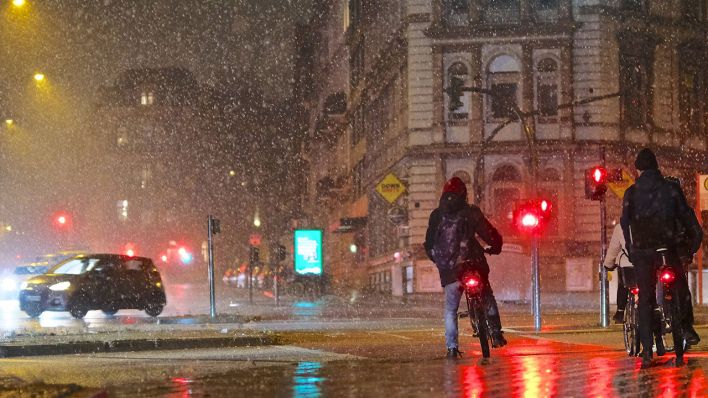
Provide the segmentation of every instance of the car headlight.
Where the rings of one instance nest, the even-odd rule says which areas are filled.
[[[70,282],[68,281],[63,281],[65,282],[60,282],[53,285],[49,287],[50,290],[55,291],[63,291],[69,288],[70,286]]]
[[[17,284],[16,286],[16,282],[13,278],[9,277],[5,277],[7,278],[3,278],[0,282],[0,289],[4,291],[11,291],[16,290]]]

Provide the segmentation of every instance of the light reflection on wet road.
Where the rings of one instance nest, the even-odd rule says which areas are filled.
[[[159,386],[153,384],[149,393],[127,387],[113,390],[117,395],[182,397],[191,396],[246,396],[311,397],[329,396],[416,397],[553,397],[672,397],[676,396],[701,397],[708,395],[708,382],[704,374],[708,368],[708,353],[690,353],[687,366],[675,368],[672,354],[655,360],[655,366],[647,370],[639,369],[639,359],[627,357],[623,351],[600,346],[568,344],[541,339],[510,336],[510,346],[494,351],[490,359],[481,359],[478,347],[472,344],[462,348],[467,350],[463,359],[455,361],[442,358],[432,342],[411,356],[402,355],[407,351],[404,344],[379,349],[374,358],[321,361],[304,361],[247,368],[187,380],[177,378]],[[338,345],[339,351],[349,351],[358,349]],[[416,337],[411,344],[420,343]]]

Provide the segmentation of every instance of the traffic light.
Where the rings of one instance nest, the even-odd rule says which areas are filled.
[[[71,224],[71,218],[69,214],[65,212],[61,211],[59,212],[54,213],[53,218],[53,222],[56,227],[62,229],[69,228]]]
[[[608,176],[607,170],[601,166],[595,166],[585,171],[585,195],[586,199],[595,200],[602,200],[607,190]]]
[[[272,256],[275,262],[280,262],[285,260],[286,258],[286,249],[283,245],[279,244],[277,244],[273,249],[273,254]]]
[[[445,90],[449,97],[449,110],[454,111],[462,107],[463,105],[461,98],[463,94],[463,87],[464,83],[462,79],[456,76],[452,76],[448,86]]]
[[[255,266],[259,261],[259,251],[258,247],[250,246],[249,257],[249,262],[251,266]]]
[[[519,232],[526,233],[540,233],[545,227],[551,219],[553,206],[549,200],[540,198],[542,199],[529,200],[518,203],[513,214],[513,221],[514,225]]]

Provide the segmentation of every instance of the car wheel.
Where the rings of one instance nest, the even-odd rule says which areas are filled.
[[[112,316],[116,314],[117,313],[119,309],[117,306],[112,305],[102,309],[102,311],[103,313],[108,316]]]
[[[31,318],[36,318],[40,316],[43,311],[41,307],[37,306],[35,307],[31,307],[24,310],[25,313]]]
[[[86,315],[88,311],[88,307],[83,303],[79,301],[72,303],[69,308],[69,311],[72,316],[77,319],[81,319]]]
[[[147,314],[152,317],[157,317],[163,310],[163,305],[161,304],[148,304],[146,308],[145,309],[146,314]]]

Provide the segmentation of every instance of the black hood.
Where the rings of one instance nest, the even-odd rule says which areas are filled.
[[[642,193],[651,192],[655,191],[661,187],[664,182],[664,178],[659,170],[654,169],[650,169],[644,171],[637,179],[635,183],[636,189]]]

